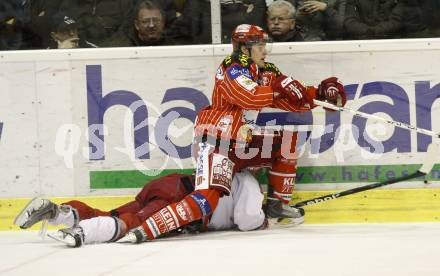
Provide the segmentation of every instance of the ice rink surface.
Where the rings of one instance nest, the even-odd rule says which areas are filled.
[[[265,230],[249,232],[228,231],[207,233],[196,235],[186,235],[137,245],[116,243],[89,245],[79,248],[69,248],[50,239],[43,240],[33,231],[0,232],[0,275],[60,275],[64,276],[75,275],[97,276],[110,275],[133,275],[160,276],[164,275],[249,276],[261,275],[270,276],[280,275],[365,276],[391,275],[402,276],[440,276],[440,223],[412,223],[410,224],[359,224],[301,225],[295,228]]]

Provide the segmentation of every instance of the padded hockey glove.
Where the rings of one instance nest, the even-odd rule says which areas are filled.
[[[290,103],[295,106],[300,107],[304,106],[309,107],[313,107],[313,100],[307,92],[307,88],[302,84],[298,81],[291,78],[292,77],[287,77],[281,74],[274,82],[272,86],[274,92],[277,92],[281,95],[279,96],[287,98]]]
[[[345,106],[347,100],[346,97],[344,86],[339,82],[337,77],[331,77],[321,81],[318,87],[318,92],[316,98],[318,100],[327,102],[335,105],[339,107]],[[335,111],[330,109],[326,109],[330,111]]]

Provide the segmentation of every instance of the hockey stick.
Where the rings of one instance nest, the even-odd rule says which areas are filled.
[[[389,124],[397,127],[416,131],[417,132],[428,135],[433,137],[440,138],[440,133],[436,133],[432,131],[414,126],[409,124],[404,123],[386,119],[378,116],[351,109],[347,107],[339,107],[329,103],[323,101],[315,100],[314,99],[314,103],[319,106],[331,109],[337,111],[341,111],[339,112],[345,111],[351,113],[356,116],[368,119],[371,119]]]
[[[318,203],[335,199],[341,197],[384,186],[408,180],[427,175],[432,169],[435,164],[437,159],[439,155],[439,146],[436,142],[429,145],[427,152],[427,155],[424,162],[419,170],[409,175],[396,178],[355,188],[336,193],[326,195],[314,198],[296,203],[289,206],[297,208],[308,205],[312,205]]]

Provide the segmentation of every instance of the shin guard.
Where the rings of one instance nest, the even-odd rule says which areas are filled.
[[[273,164],[271,169],[269,172],[269,183],[274,191],[272,196],[280,200],[286,204],[290,201],[294,189],[296,174],[296,160],[292,159],[292,160],[282,158],[278,158]]]

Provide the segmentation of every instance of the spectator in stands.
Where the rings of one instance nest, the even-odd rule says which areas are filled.
[[[23,0],[25,12],[29,18],[25,25],[25,35],[26,45],[31,49],[43,49],[48,47],[51,41],[51,38],[49,32],[52,28],[52,18],[58,11],[62,0]]]
[[[165,30],[165,24],[166,20],[165,15],[159,4],[154,1],[148,0],[142,0],[137,3],[134,14],[133,25],[127,39],[126,39],[119,44],[122,46],[146,46],[169,45],[176,44],[173,40],[166,35]]]
[[[174,25],[177,17],[177,12],[176,5],[174,0],[151,0],[153,1],[160,6],[166,20],[165,23],[165,27],[168,28]]]
[[[78,34],[78,25],[76,21],[67,15],[62,13],[60,13],[53,16],[52,21],[52,30],[50,33],[52,40],[48,46],[49,49],[62,49],[85,48],[96,48],[97,46],[85,40],[80,38]]]
[[[259,26],[264,26],[264,19],[266,12],[266,5],[265,0],[220,0],[221,8],[222,37],[221,39],[223,43],[230,43],[230,36],[232,32],[237,25],[244,24],[251,24]]]
[[[295,23],[296,10],[293,5],[289,2],[282,0],[278,0],[273,2],[268,6],[267,17],[267,26],[269,35],[271,36],[274,42],[283,42],[300,41],[304,41],[303,35],[300,30]]]
[[[205,0],[175,0],[176,14],[176,19],[170,27],[166,28],[167,32],[167,35],[175,40],[177,44],[187,44],[210,43],[211,39],[211,34],[205,33],[201,24],[204,11],[208,13],[205,17],[209,17],[210,11],[209,1]],[[202,10],[206,5],[207,9]]]
[[[211,11],[210,0],[186,0],[185,14],[184,12],[183,16],[187,18],[186,21],[189,28],[189,32],[194,43],[199,44],[208,44],[212,42],[211,17]]]
[[[67,13],[77,20],[79,35],[94,44],[100,47],[115,47],[120,45],[114,43],[126,36],[131,24],[130,20],[133,8],[133,0],[62,0],[60,11]]]
[[[251,24],[260,26],[264,26],[266,10],[266,5],[265,0],[220,0],[221,16],[221,35],[220,39],[222,43],[230,43],[230,35],[237,25],[244,24]],[[193,32],[199,34],[195,37],[196,43],[211,43],[211,11],[210,0],[197,0],[194,2],[199,2],[197,6],[198,10],[198,14],[193,14],[198,16],[199,20],[193,23],[198,24],[198,26],[193,24],[192,27],[197,26]]]
[[[378,0],[374,1],[368,0],[347,0],[346,18],[344,22],[345,34],[345,38],[350,39],[382,39],[408,37],[412,33],[424,30],[424,26],[421,21],[419,5],[413,5],[413,0]]]
[[[419,0],[419,4],[421,7],[422,12],[424,19],[424,21],[428,27],[430,37],[440,37],[440,1],[436,0]]]
[[[294,5],[297,10],[297,14],[296,18],[298,23],[305,29],[305,40],[310,41],[329,40],[342,39],[343,21],[344,23],[346,4],[346,0],[289,0],[294,3]]]
[[[421,8],[418,0],[400,0],[401,4],[403,5],[404,13],[403,27],[401,31],[401,37],[406,38],[429,37],[429,34],[426,22]],[[436,15],[438,16],[438,12]]]
[[[0,3],[0,50],[17,50],[23,47],[23,34],[24,16],[24,12],[23,7],[20,1],[16,0],[1,0]]]

